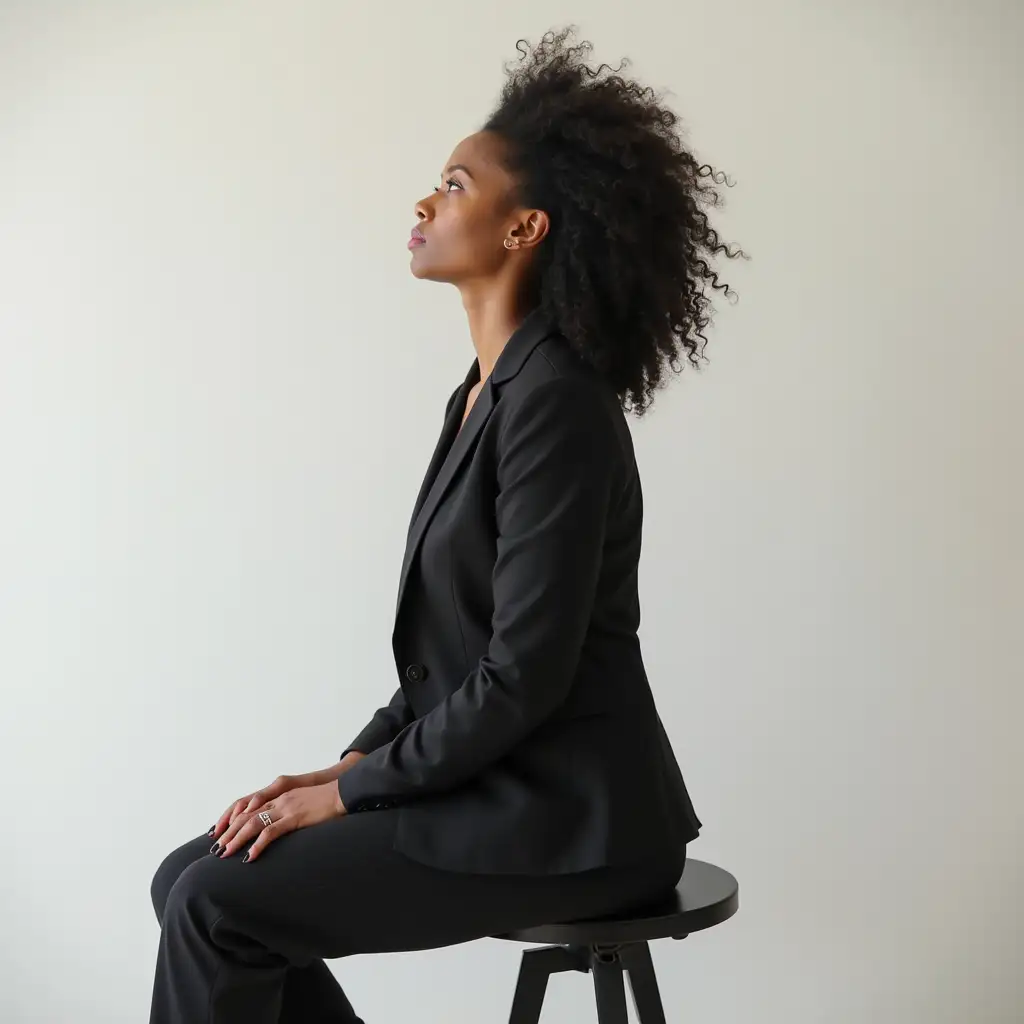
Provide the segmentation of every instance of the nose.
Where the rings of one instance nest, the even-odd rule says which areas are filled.
[[[414,208],[416,217],[420,223],[429,219],[432,214],[429,199],[424,198],[417,202]]]

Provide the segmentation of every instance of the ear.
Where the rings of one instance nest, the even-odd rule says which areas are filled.
[[[518,250],[528,249],[536,246],[546,237],[550,229],[550,218],[544,210],[532,209],[521,212],[521,219],[510,234],[519,242]]]

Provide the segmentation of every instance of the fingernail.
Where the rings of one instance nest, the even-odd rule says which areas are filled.
[[[250,857],[249,853],[247,852],[242,859],[241,863],[245,863],[249,861]]]
[[[212,854],[218,854],[220,850],[220,845],[219,841],[212,845],[209,852]]]
[[[214,832],[216,828],[216,825],[212,826],[211,826],[207,832],[208,837],[209,836],[213,835]]]

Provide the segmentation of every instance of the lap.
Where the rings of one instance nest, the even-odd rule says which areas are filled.
[[[208,853],[213,840],[204,835],[187,842],[166,857],[154,877],[153,898],[160,916],[160,898],[191,905],[192,911],[208,915],[208,924],[234,928],[299,965],[314,957],[335,958],[351,954],[436,948],[534,924],[600,915],[637,903],[674,884],[678,877],[653,877],[648,867],[607,867],[572,875],[493,875],[446,872],[414,861],[391,849],[399,809],[381,809],[338,818],[284,835],[265,848],[256,860],[242,864],[243,849],[225,860]]]

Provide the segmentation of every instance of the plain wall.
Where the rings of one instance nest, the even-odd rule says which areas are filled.
[[[25,2],[0,2],[0,775],[0,1020],[136,1024],[147,1017],[158,929],[148,897],[151,875],[167,851],[205,830],[231,800],[284,774],[326,767],[396,685],[390,638],[405,528],[449,396],[475,357],[457,292],[412,279],[405,246],[416,200],[430,190],[453,147],[487,117],[518,38],[576,21],[600,60],[634,59],[630,72],[669,95],[698,154],[734,179],[718,227],[754,257],[722,268],[742,299],[720,307],[703,374],[683,373],[633,428],[646,494],[642,639],[653,687],[705,829],[689,853],[729,868],[741,881],[741,910],[727,925],[653,948],[670,1020],[766,1024],[1012,1022],[1024,1016],[1020,966],[1022,589],[1021,124],[1020,5],[1009,3],[592,2],[501,5]],[[366,1020],[454,1023],[506,1018],[522,947],[490,939],[445,950],[335,961],[332,966]],[[589,981],[566,975],[552,981],[544,1021],[594,1021]]]

